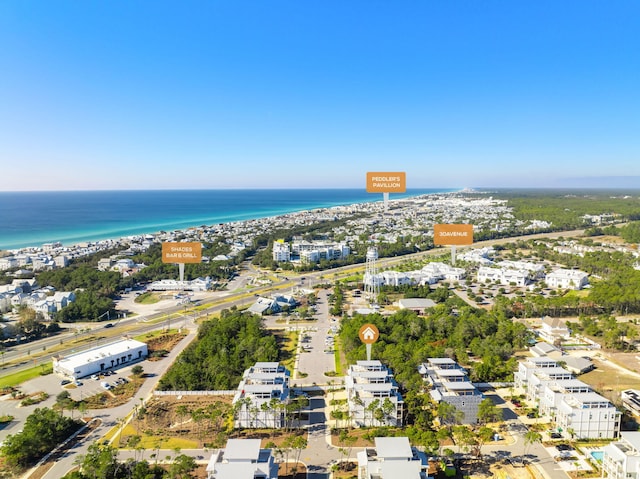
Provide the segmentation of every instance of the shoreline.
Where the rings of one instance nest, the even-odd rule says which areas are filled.
[[[39,238],[23,243],[20,247],[10,243],[8,247],[0,248],[0,253],[18,254],[22,251],[32,251],[41,250],[44,245],[50,243],[62,243],[62,248],[69,249],[81,248],[87,244],[103,243],[107,242],[118,243],[131,237],[150,236],[156,236],[169,232],[184,232],[202,227],[211,228],[216,226],[227,225],[241,226],[246,222],[266,221],[293,215],[302,215],[325,210],[349,208],[354,209],[367,204],[369,208],[383,203],[382,194],[368,194],[377,198],[351,202],[338,202],[327,204],[326,200],[323,204],[313,207],[305,206],[267,211],[226,212],[210,218],[177,218],[173,220],[169,218],[164,221],[142,224],[109,228],[105,231],[86,231],[62,233],[56,237],[52,234],[50,239],[44,240]],[[426,190],[410,191],[389,199],[389,203],[433,195],[448,195],[466,191],[461,189],[451,190],[422,192]],[[336,189],[316,189],[315,191],[340,191]],[[137,190],[141,193],[153,190]],[[230,190],[213,190],[225,192]],[[273,192],[278,190],[268,190]]]

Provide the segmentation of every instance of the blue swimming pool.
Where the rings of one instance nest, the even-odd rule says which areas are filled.
[[[601,462],[603,459],[604,452],[602,451],[591,451],[590,454],[595,460]]]

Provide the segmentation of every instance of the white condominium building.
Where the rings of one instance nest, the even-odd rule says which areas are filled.
[[[258,362],[253,366],[245,371],[233,400],[233,404],[236,409],[235,427],[242,428],[281,428],[285,426],[285,414],[282,407],[289,401],[289,371],[276,362]]]
[[[455,361],[449,358],[429,358],[419,368],[419,372],[431,387],[430,394],[435,403],[445,402],[452,405],[464,415],[462,421],[466,424],[473,424],[477,422],[479,405],[484,398],[483,394],[471,383],[465,370],[460,367]]]
[[[289,243],[278,241],[274,241],[272,252],[274,261],[283,262],[287,262],[291,260],[291,253]]]
[[[620,432],[621,414],[610,401],[594,392],[587,393],[577,393],[565,395],[557,409],[556,424],[566,431],[571,431],[574,436],[579,439],[610,439],[618,437]]]
[[[524,389],[527,394],[527,400],[533,403],[537,406],[540,413],[551,418],[558,427],[580,439],[604,439],[617,437],[620,430],[620,422],[621,414],[610,401],[594,392],[585,384],[575,379],[572,373],[558,366],[557,361],[544,357],[533,357],[519,363],[518,371],[514,374],[515,386]]]
[[[378,360],[360,361],[349,367],[348,374],[345,381],[350,417],[354,426],[358,427],[379,426],[383,425],[396,426],[402,425],[404,403],[397,384],[394,379],[391,371]]]

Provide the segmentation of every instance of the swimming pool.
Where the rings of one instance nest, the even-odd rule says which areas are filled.
[[[591,451],[590,454],[596,461],[602,462],[604,453],[603,451]]]

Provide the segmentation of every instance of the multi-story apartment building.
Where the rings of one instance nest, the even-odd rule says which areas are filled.
[[[558,427],[578,438],[585,439],[615,438],[619,435],[621,414],[610,401],[594,392],[585,384],[575,379],[572,373],[560,367],[556,361],[545,357],[533,357],[519,363],[518,371],[514,374],[515,386],[524,389],[528,400],[536,405],[540,413],[553,419]]]
[[[289,380],[290,374],[288,370],[276,362],[258,362],[253,366],[245,371],[233,400],[233,404],[236,409],[235,427],[244,428],[281,428],[285,426],[285,414],[282,407],[289,401]]]
[[[375,437],[375,448],[366,448],[357,454],[358,468],[358,479],[395,479],[399,478],[410,479],[428,479],[428,463],[426,455],[411,446],[407,437]]]
[[[434,401],[447,403],[455,406],[457,410],[463,413],[462,423],[475,424],[478,418],[478,408],[485,396],[471,383],[465,370],[450,358],[429,358],[419,368],[419,372],[431,387],[430,394]]]
[[[284,242],[280,241],[275,241],[273,244],[272,254],[273,256],[273,260],[279,262],[287,262],[291,260],[291,252],[289,243]]]
[[[394,379],[391,371],[378,360],[359,361],[354,365],[350,365],[345,382],[350,416],[353,425],[357,427],[378,426],[382,425],[399,426],[403,424],[403,417],[404,403],[397,384]]]
[[[609,439],[618,437],[620,432],[621,414],[609,400],[594,392],[578,393],[565,395],[557,409],[556,424],[561,428],[572,433],[577,439]]]

